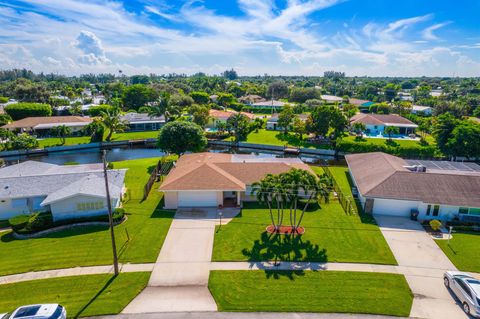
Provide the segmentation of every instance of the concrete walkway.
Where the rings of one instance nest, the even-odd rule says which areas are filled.
[[[191,210],[179,210],[175,215],[146,289],[138,296],[124,309],[123,313],[181,312],[204,311],[217,311],[217,306],[208,289],[208,283],[215,230],[215,226],[219,222],[217,209],[205,210]],[[240,211],[225,209],[221,211],[226,218],[223,222],[227,222]]]
[[[443,273],[447,270],[456,270],[456,268],[434,241],[424,230],[422,226],[417,222],[412,221],[406,218],[386,216],[374,216],[399,265],[399,269],[403,269],[403,273],[414,295],[414,299],[410,315],[412,317],[419,318],[458,319],[468,318],[463,312],[450,293],[443,285]]]

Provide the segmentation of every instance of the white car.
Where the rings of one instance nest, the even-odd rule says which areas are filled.
[[[66,311],[64,307],[60,305],[56,304],[38,304],[34,305],[29,305],[20,307],[11,313],[0,314],[0,319],[66,319],[67,317]]]
[[[480,280],[479,280],[464,272],[454,271],[447,271],[444,275],[444,283],[446,287],[451,289],[451,290],[459,300],[462,304],[462,308],[467,315],[470,315],[475,317],[480,318]]]

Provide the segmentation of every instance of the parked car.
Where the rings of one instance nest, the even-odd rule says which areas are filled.
[[[444,275],[444,283],[446,287],[451,289],[451,290],[459,300],[462,304],[463,309],[466,314],[479,318],[480,318],[480,280],[479,280],[464,272],[454,271],[447,271]]]
[[[56,304],[38,304],[34,305],[28,305],[20,307],[10,313],[0,314],[0,319],[66,319],[67,317],[66,311],[64,307],[60,305]]]

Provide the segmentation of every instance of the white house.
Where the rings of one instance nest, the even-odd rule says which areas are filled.
[[[366,127],[365,133],[367,136],[384,137],[385,128],[389,126],[398,127],[400,136],[406,136],[415,132],[415,129],[419,126],[407,119],[400,116],[396,114],[372,114],[358,113],[351,118],[350,123],[352,125],[357,122],[363,123]]]
[[[41,211],[51,211],[54,220],[100,215],[107,213],[107,206],[105,185],[102,164],[69,165],[65,166],[33,161],[27,161],[22,163],[5,167],[0,169],[0,220],[5,220],[14,216],[28,214]],[[112,208],[119,207],[124,188],[125,170],[108,170],[108,177]]]
[[[359,199],[366,213],[397,216],[410,216],[411,210],[419,212],[418,219],[423,220],[436,219],[446,221],[458,218],[459,220],[480,221],[480,166],[473,163],[464,163],[441,161],[421,161],[407,160],[380,152],[353,154],[345,156],[353,182],[358,189]]]
[[[433,112],[433,108],[432,107],[416,105],[412,105],[411,113],[414,114],[420,114],[428,116],[431,116]]]
[[[277,114],[273,114],[271,117],[267,118],[266,127],[267,130],[283,130],[283,128],[282,127],[278,125],[278,112]],[[297,116],[303,121],[305,122],[307,120],[308,116],[308,114],[298,114]]]
[[[321,99],[325,101],[327,103],[341,103],[343,102],[343,98],[342,97],[338,97],[333,95],[321,95]]]
[[[252,194],[251,185],[260,180],[268,174],[278,174],[289,171],[292,167],[311,171],[310,167],[297,158],[267,158],[253,155],[216,153],[196,153],[181,156],[162,184],[160,190],[164,192],[165,208],[174,209],[181,207],[207,207],[230,206],[239,206],[246,201],[255,201],[256,197]]]
[[[121,116],[121,120],[128,126],[131,131],[152,131],[159,130],[165,123],[165,117],[163,116],[158,117],[156,116],[151,117],[146,113],[127,113]]]

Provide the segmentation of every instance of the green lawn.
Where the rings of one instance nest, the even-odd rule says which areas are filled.
[[[0,313],[13,311],[18,307],[23,305],[43,303],[59,303],[65,307],[69,318],[113,314],[118,314],[146,285],[148,281],[150,273],[146,272],[141,272],[137,273],[123,273],[116,277],[110,274],[100,275],[90,275],[70,277],[65,277],[24,282],[11,284],[1,285],[0,294]]]
[[[370,216],[347,215],[337,201],[332,199],[329,204],[322,204],[321,208],[315,207],[306,213],[302,224],[306,229],[305,235],[293,237],[281,235],[269,235],[265,230],[266,226],[270,224],[270,217],[267,209],[255,203],[245,204],[241,213],[228,224],[218,229],[214,240],[213,261],[264,261],[277,259],[291,261],[344,262],[387,264],[396,264],[396,261],[378,227]],[[288,217],[285,217],[284,224],[288,224]]]
[[[143,131],[141,132],[134,132],[114,133],[112,137],[112,141],[133,140],[138,139],[157,138],[160,131]],[[42,148],[56,146],[61,146],[61,138],[47,138],[39,140],[39,147]],[[65,146],[72,145],[82,144],[86,144],[90,142],[90,137],[83,136],[81,137],[70,137],[66,138]]]
[[[294,133],[290,133],[286,136],[282,133],[284,132],[262,129],[257,132],[253,132],[248,135],[246,140],[241,142],[260,144],[281,146],[285,146],[285,145],[297,147],[308,148],[329,148],[329,145],[322,145],[309,143],[303,140],[300,140]],[[232,136],[226,139],[231,140]],[[304,139],[306,136],[304,134]]]
[[[380,314],[398,316],[409,316],[413,296],[403,275],[374,273],[325,271],[308,271],[297,273],[289,271],[214,271],[210,273],[209,288],[216,301],[219,311],[240,311],[253,312],[257,311],[276,312],[311,312]]]
[[[466,271],[476,272],[480,273],[480,259],[478,256],[478,250],[480,246],[480,232],[467,232],[459,231],[454,233],[449,246],[447,240],[435,240],[438,245],[459,270]]]
[[[0,233],[0,275],[59,268],[108,264],[112,263],[112,256],[110,238],[108,228],[103,226],[95,227],[90,226],[83,228],[78,228],[57,232],[41,238],[22,240],[15,240],[10,232]],[[129,191],[124,206],[127,212],[128,220],[115,228],[116,239],[120,262],[132,262],[139,263],[155,261],[168,231],[174,212],[161,209],[162,194],[158,192],[158,185],[154,185],[147,200],[142,202],[143,187],[149,176],[149,171],[158,160],[154,158],[115,162],[113,168],[129,168],[126,177],[126,184]],[[127,242],[127,230],[131,240]]]

